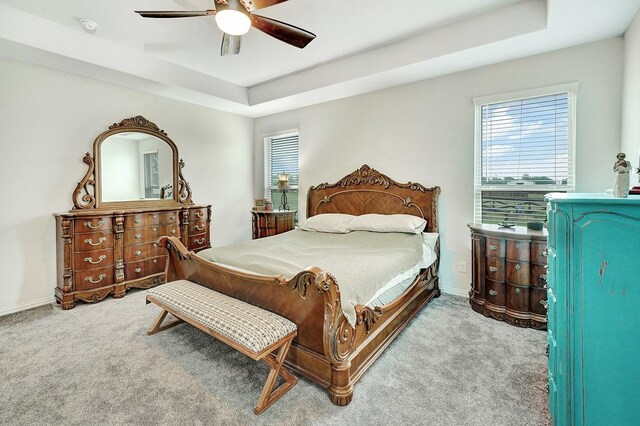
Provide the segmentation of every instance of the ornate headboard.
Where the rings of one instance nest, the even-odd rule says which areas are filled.
[[[440,190],[438,186],[427,188],[420,184],[410,182],[405,184],[399,183],[365,164],[357,170],[343,178],[335,184],[324,183],[310,188],[307,197],[307,218],[322,213],[343,213],[357,215],[372,213],[385,214],[409,214],[425,218],[428,222],[426,232],[438,232],[437,209]]]

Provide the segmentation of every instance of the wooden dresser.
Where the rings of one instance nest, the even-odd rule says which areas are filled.
[[[524,227],[501,228],[497,225],[477,224],[470,224],[472,243],[472,282],[469,294],[471,306],[475,311],[516,326],[545,329],[547,324],[546,313],[546,255],[547,231],[531,231]]]
[[[72,309],[77,301],[96,302],[111,294],[116,298],[123,297],[130,287],[147,288],[164,282],[168,252],[156,244],[161,236],[176,236],[188,249],[195,251],[210,247],[211,205],[194,205],[191,196],[191,188],[182,175],[183,161],[179,160],[177,148],[167,134],[142,116],[135,116],[115,123],[95,139],[93,155],[87,153],[83,160],[88,166],[87,172],[74,191],[72,199],[74,207],[71,211],[56,214],[57,282],[54,296],[63,309]]]
[[[548,310],[549,401],[553,425],[640,425],[638,406],[640,400],[640,260],[640,196],[631,196],[626,199],[616,199],[604,194],[548,194],[549,245]]]
[[[88,212],[84,211],[56,214],[58,273],[55,295],[63,309],[74,308],[76,300],[91,302],[99,301],[111,293],[116,298],[123,297],[128,288],[147,288],[163,282],[168,252],[157,244],[158,239],[165,235],[179,237],[190,250],[197,251],[210,247],[210,227],[211,207],[207,205],[192,205],[178,209],[149,209]]]
[[[257,239],[275,235],[294,229],[296,211],[251,211],[252,217],[252,221],[253,239]]]

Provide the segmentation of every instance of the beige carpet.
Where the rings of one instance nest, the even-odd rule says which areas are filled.
[[[150,337],[145,332],[159,311],[155,305],[144,305],[144,291],[133,291],[123,299],[108,299],[96,305],[81,304],[70,312],[47,306],[0,318],[0,424],[50,424],[65,425],[106,424],[185,424],[330,424],[351,425],[374,424],[491,425],[545,425],[550,423],[547,404],[545,343],[546,332],[517,328],[484,317],[472,311],[465,299],[446,295],[431,302],[392,344],[356,386],[353,403],[346,407],[337,407],[331,404],[324,389],[304,379],[264,414],[256,417],[252,411],[268,370],[264,363],[259,364],[190,326],[182,325]]]

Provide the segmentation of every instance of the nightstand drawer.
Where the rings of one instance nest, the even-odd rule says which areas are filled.
[[[485,250],[487,256],[492,257],[505,258],[505,248],[506,244],[504,239],[486,238],[486,245]]]

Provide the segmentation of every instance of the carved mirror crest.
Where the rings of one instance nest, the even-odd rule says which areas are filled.
[[[83,160],[89,167],[84,177],[78,184],[73,194],[74,209],[88,209],[124,207],[167,206],[178,204],[193,204],[191,190],[182,173],[184,162],[179,156],[177,147],[164,130],[142,116],[135,116],[113,124],[96,138],[93,145],[93,155],[86,153]]]

